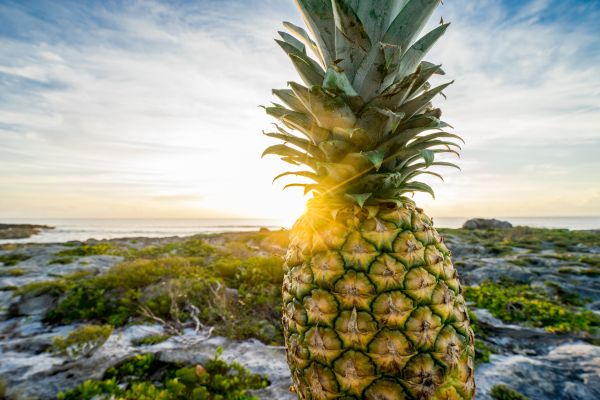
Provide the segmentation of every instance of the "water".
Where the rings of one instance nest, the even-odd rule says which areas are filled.
[[[27,242],[44,243],[56,243],[74,240],[84,241],[90,239],[107,239],[131,237],[155,237],[188,236],[200,233],[214,233],[240,231],[255,231],[263,227],[271,229],[289,228],[289,223],[280,220],[270,219],[2,219],[0,223],[27,224],[39,224],[52,226],[56,229],[44,231],[40,234],[27,239],[13,240],[0,240],[0,243],[23,243]],[[506,220],[515,225],[549,228],[584,229],[600,229],[600,217],[508,217],[499,219]],[[444,218],[434,218],[435,227],[458,228],[468,219],[460,217]]]

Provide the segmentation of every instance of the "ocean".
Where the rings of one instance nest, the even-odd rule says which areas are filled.
[[[187,236],[202,233],[211,233],[258,230],[262,227],[273,229],[289,228],[289,223],[280,220],[268,219],[0,219],[0,223],[21,224],[39,224],[52,226],[56,229],[45,231],[28,239],[12,240],[0,240],[0,244],[5,243],[57,243],[75,240],[84,241],[90,239],[109,239],[131,237],[154,237]],[[600,229],[600,217],[507,217],[498,219],[509,221],[514,225],[548,228],[585,229]],[[445,218],[434,218],[435,227],[458,228],[468,219],[459,217]]]

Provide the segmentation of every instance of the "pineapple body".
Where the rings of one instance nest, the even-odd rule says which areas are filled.
[[[450,253],[428,217],[410,201],[387,206],[367,207],[350,206],[333,213],[326,208],[308,207],[306,212],[296,223],[291,232],[291,243],[286,259],[286,271],[283,287],[283,320],[288,360],[298,397],[304,400],[341,399],[396,400],[406,399],[429,400],[472,399],[474,392],[473,335],[456,271],[452,264]]]

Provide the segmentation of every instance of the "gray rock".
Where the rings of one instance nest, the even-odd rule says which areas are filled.
[[[540,400],[554,400],[558,399],[573,400],[583,400],[600,399],[600,347],[581,343],[573,343],[559,346],[553,349],[546,356],[534,357],[519,355],[492,355],[490,363],[480,365],[476,371],[477,393],[477,400],[492,400],[489,391],[495,384],[505,384],[520,392],[531,399]]]
[[[50,294],[45,294],[38,296],[26,294],[17,298],[17,301],[11,304],[10,309],[11,314],[15,316],[43,316],[58,303],[58,297]]]
[[[183,336],[173,337],[164,342],[151,346],[138,347],[133,344],[135,340],[151,334],[159,334],[164,331],[157,325],[135,325],[125,329],[115,330],[106,342],[89,356],[72,361],[46,353],[32,354],[28,343],[32,345],[42,340],[47,342],[58,333],[53,332],[27,339],[17,338],[5,342],[0,348],[0,374],[9,382],[9,395],[23,398],[54,399],[57,392],[72,388],[88,379],[101,379],[107,369],[137,354],[144,353],[153,353],[161,360],[167,362],[179,362],[192,365],[204,363],[213,357],[218,347],[223,347],[222,359],[229,362],[236,361],[250,369],[254,373],[267,375],[271,385],[267,388],[254,392],[260,399],[295,400],[296,396],[288,391],[292,383],[286,361],[284,348],[265,345],[255,339],[242,342],[234,341],[221,337],[206,338],[203,334],[198,335],[188,329]]]
[[[502,221],[495,219],[491,219],[473,218],[475,219],[470,219],[464,223],[462,227],[466,229],[493,229],[512,228],[512,224],[506,221]]]

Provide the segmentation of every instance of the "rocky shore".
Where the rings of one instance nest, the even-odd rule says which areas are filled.
[[[183,366],[190,366],[202,382],[219,348],[223,349],[220,359],[228,363],[237,362],[255,374],[267,377],[268,383],[247,386],[247,392],[259,399],[295,400],[296,396],[288,391],[290,381],[279,325],[280,309],[281,258],[287,245],[287,233],[262,231],[159,239],[142,238],[50,244],[10,244],[0,246],[0,389],[8,399],[54,399],[62,391],[61,399],[89,397],[67,392],[84,383],[90,392],[109,378],[122,379],[121,365],[136,357],[151,355],[152,364],[137,377],[147,385],[160,387],[171,376],[180,376]],[[479,400],[502,399],[498,384],[532,399],[600,400],[600,234],[593,232],[502,227],[490,229],[441,229],[462,279],[476,329],[478,362],[476,373]]]
[[[13,239],[24,239],[32,237],[32,236],[40,233],[41,231],[54,228],[46,225],[19,224],[0,224],[0,240]]]

